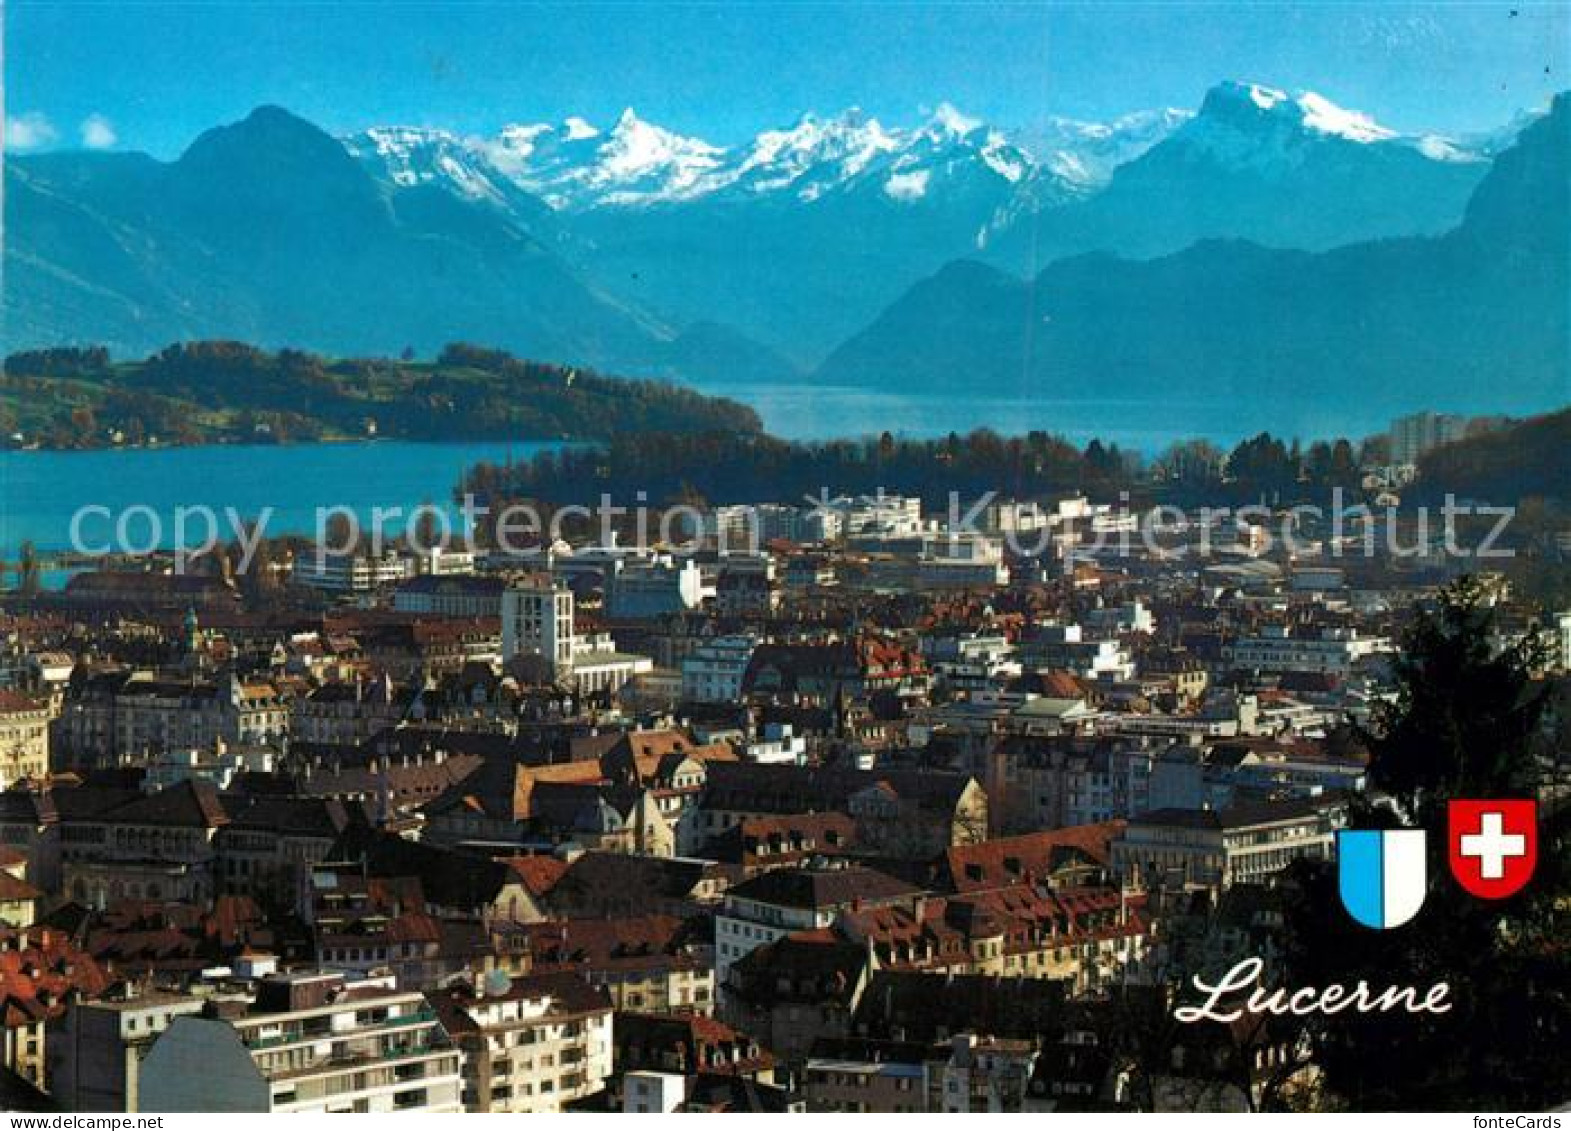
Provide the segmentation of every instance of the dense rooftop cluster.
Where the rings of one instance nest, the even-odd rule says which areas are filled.
[[[514,552],[326,556],[276,546],[265,585],[213,568],[177,578],[152,561],[77,575],[60,590],[6,596],[0,628],[0,987],[8,1106],[77,1110],[892,1111],[1231,1109],[1290,1103],[1313,1071],[1274,1023],[1169,1025],[1183,976],[1232,954],[1278,954],[1285,888],[1333,857],[1334,834],[1372,793],[1369,744],[1397,687],[1405,633],[1455,568],[1443,558],[1343,557],[1331,541],[1292,557],[1261,542],[1256,527],[1223,522],[1203,531],[1212,556],[1109,544],[1125,517],[1082,498],[995,504],[976,530],[949,530],[914,498],[843,498],[820,510],[710,508],[686,552],[564,541]],[[1532,608],[1498,575],[1481,580],[1499,649],[1539,633],[1533,678],[1565,719],[1571,616]],[[1569,783],[1562,731],[1545,734],[1539,796],[1557,805]],[[767,527],[746,549],[730,545],[748,521]]]

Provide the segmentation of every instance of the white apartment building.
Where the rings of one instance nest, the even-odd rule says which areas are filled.
[[[969,588],[990,588],[1007,584],[1010,572],[1003,560],[1003,545],[1000,540],[974,533],[959,533],[949,532],[927,539],[919,556],[917,567],[917,584],[926,589]]]
[[[306,552],[296,556],[293,565],[293,577],[296,583],[335,593],[366,593],[408,579],[414,572],[414,561],[389,550],[379,557],[361,554],[320,554]]]
[[[580,694],[614,693],[634,678],[654,671],[654,663],[649,657],[617,651],[609,633],[579,634],[574,624],[574,596],[563,581],[544,574],[536,574],[510,582],[502,597],[503,662],[522,654],[543,656],[548,662],[555,678],[569,684]]]
[[[761,735],[757,738],[743,743],[741,752],[743,760],[754,763],[769,764],[806,765],[808,750],[806,738],[796,733],[790,724],[772,722],[766,724]]]
[[[1397,418],[1391,424],[1389,434],[1392,462],[1399,465],[1416,463],[1419,457],[1436,447],[1458,440],[1465,434],[1467,421],[1464,417],[1425,411]]]
[[[921,516],[921,503],[920,498],[881,494],[851,497],[842,497],[830,501],[825,509],[839,513],[841,517],[841,533],[848,537],[908,537],[920,535],[924,529]]]
[[[474,574],[476,566],[476,554],[471,550],[437,546],[415,554],[415,568],[420,575],[446,576],[457,576]]]
[[[744,678],[752,657],[758,645],[758,639],[749,633],[713,638],[702,643],[681,661],[683,699],[698,702],[735,702],[741,698]]]
[[[576,641],[573,594],[565,584],[545,574],[537,574],[513,580],[502,594],[502,647],[504,663],[521,654],[535,654],[543,657],[556,669],[570,668],[574,656]]]
[[[1357,629],[1332,627],[1296,632],[1285,625],[1266,625],[1259,633],[1241,638],[1232,645],[1228,655],[1234,668],[1263,671],[1314,673],[1346,677],[1360,660],[1376,654],[1394,651],[1390,637],[1362,635]]]
[[[632,1071],[623,1076],[623,1114],[659,1113],[666,1114],[674,1112],[684,1103],[686,1096],[686,1077],[680,1074],[650,1071]]]
[[[1038,667],[1066,669],[1083,678],[1105,680],[1126,681],[1135,678],[1136,666],[1129,652],[1119,639],[1112,637],[1090,638],[1079,624],[1041,625],[1022,647],[1025,662]]]
[[[142,1110],[165,1112],[259,1112],[386,1113],[412,1111],[461,1112],[460,1052],[421,993],[398,991],[392,974],[351,982],[341,973],[271,974],[257,983],[255,1001],[217,1001],[202,1015],[177,1016],[149,1052],[140,1069]]]
[[[558,1114],[566,1104],[601,1091],[613,1068],[612,1007],[606,992],[571,973],[541,974],[514,978],[495,968],[480,975],[475,986],[457,986],[433,995],[432,1003],[464,1053],[462,1102],[466,1111]]]

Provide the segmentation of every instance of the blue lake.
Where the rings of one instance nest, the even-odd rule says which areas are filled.
[[[312,533],[319,507],[348,506],[366,523],[375,507],[413,509],[425,502],[449,503],[464,468],[483,460],[521,459],[554,444],[531,443],[416,443],[378,441],[296,446],[224,446],[79,452],[11,451],[0,453],[0,551],[10,558],[25,539],[48,551],[71,548],[71,520],[83,507],[104,507],[117,516],[134,507],[151,507],[166,530],[171,529],[176,509],[206,506],[221,514],[228,507],[243,518],[255,518],[271,507],[269,533]],[[96,512],[83,515],[79,528],[85,544],[98,545],[113,535],[112,524]],[[139,511],[127,525],[133,540],[146,539],[152,520]]]
[[[11,451],[0,453],[0,554],[12,561],[20,542],[30,540],[45,551],[71,548],[71,520],[83,507],[98,506],[117,516],[134,506],[153,509],[167,533],[178,507],[230,508],[242,518],[255,518],[270,506],[269,533],[313,533],[319,507],[349,507],[366,524],[374,507],[414,509],[425,502],[449,503],[463,470],[477,462],[525,458],[552,443],[423,443],[379,441],[301,446],[226,446],[74,452]],[[1011,397],[952,397],[782,385],[750,385],[705,389],[755,405],[770,432],[799,440],[889,432],[922,438],[987,426],[1005,434],[1041,429],[1083,445],[1094,436],[1151,455],[1177,439],[1203,437],[1226,446],[1271,424],[1239,415],[1237,407],[1213,403],[1100,400],[1059,401]],[[114,531],[98,511],[82,520],[83,544],[102,545]],[[1338,422],[1295,420],[1302,438],[1334,434]],[[146,539],[150,523],[144,510],[127,529],[134,540]]]

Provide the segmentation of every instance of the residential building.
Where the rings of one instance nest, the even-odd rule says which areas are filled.
[[[627,1114],[642,1114],[649,1113],[668,1114],[678,1110],[686,1099],[686,1076],[680,1073],[641,1070],[624,1073],[622,1081],[623,1095],[622,1113]]]
[[[1466,432],[1467,422],[1466,417],[1425,411],[1404,416],[1393,420],[1389,430],[1391,457],[1394,464],[1415,464],[1422,455],[1439,446],[1461,439]]]
[[[363,594],[404,581],[413,574],[414,561],[390,550],[378,557],[361,553],[303,553],[294,558],[293,577],[296,583],[336,594]]]
[[[761,946],[797,932],[828,927],[840,912],[854,905],[869,906],[912,898],[918,891],[909,884],[872,869],[856,867],[831,868],[785,868],[764,872],[729,889],[715,918],[715,973],[717,984],[724,988],[731,966]]]
[[[855,1037],[826,1037],[815,1041],[803,1072],[803,1088],[810,1112],[907,1114],[927,1111],[927,1062],[932,1049],[919,1043],[877,1040]]]
[[[647,619],[685,611],[697,607],[706,595],[699,563],[690,559],[676,560],[668,556],[657,556],[646,561],[628,565],[607,581],[606,608],[608,616],[621,619]]]
[[[194,995],[144,989],[129,981],[116,996],[76,999],[49,1028],[48,1054],[50,1091],[67,1111],[133,1113],[142,1111],[140,1079],[142,1065],[157,1038],[168,1029],[176,1017],[200,1014],[206,999]]]
[[[1233,668],[1268,672],[1322,673],[1345,678],[1360,660],[1394,650],[1390,637],[1367,635],[1354,628],[1327,627],[1296,631],[1286,625],[1276,624],[1263,627],[1258,633],[1240,638],[1231,647],[1230,657]]]
[[[421,993],[398,990],[391,975],[352,981],[339,973],[305,972],[265,975],[254,986],[254,1000],[215,1000],[204,1013],[175,1016],[141,1064],[141,1110],[167,1112],[461,1112],[460,1051]]]
[[[742,698],[743,686],[752,656],[758,645],[757,637],[741,634],[713,638],[703,641],[681,661],[683,700],[702,702],[736,702]]]
[[[432,994],[431,1003],[463,1053],[463,1109],[473,1112],[559,1113],[568,1105],[601,1091],[613,1068],[612,1008],[603,990],[567,972],[513,977],[494,969],[479,974],[473,986],[461,985]]]
[[[424,572],[400,584],[393,594],[394,610],[413,614],[466,618],[494,618],[502,615],[503,596],[508,584],[503,577],[486,575],[478,576],[467,573]]]
[[[533,973],[571,973],[605,990],[613,1008],[619,1012],[709,1013],[713,1010],[715,991],[707,926],[699,937],[697,921],[669,915],[641,915],[604,919],[571,919],[532,924],[521,929]]]
[[[0,690],[0,790],[25,779],[43,779],[50,771],[50,723],[53,716],[48,699],[9,690]]]
[[[939,1052],[928,1064],[929,1110],[951,1113],[997,1113],[1021,1111],[1038,1054],[1037,1043],[1029,1039],[985,1037],[968,1032],[954,1035],[946,1052]]]
[[[1121,835],[1112,842],[1112,867],[1117,878],[1149,888],[1224,890],[1236,883],[1264,883],[1298,858],[1329,860],[1334,856],[1334,835],[1342,820],[1340,807],[1334,803],[1284,802],[1240,806],[1223,810],[1159,809],[1131,818]]]
[[[568,670],[573,663],[577,638],[574,623],[574,597],[566,584],[544,574],[535,574],[513,579],[502,594],[501,608],[504,663],[523,653],[543,657],[554,670]]]

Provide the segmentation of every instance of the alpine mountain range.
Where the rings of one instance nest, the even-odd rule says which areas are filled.
[[[1099,125],[1053,118],[1021,131],[996,128],[944,104],[915,127],[891,127],[855,112],[802,119],[728,147],[668,131],[627,111],[614,123],[519,124],[482,137],[423,127],[378,127],[338,138],[275,106],[202,134],[173,162],[131,152],[60,151],[9,156],[5,167],[5,330],[8,349],[93,343],[128,357],[186,338],[230,338],[344,355],[432,354],[449,341],[483,342],[543,360],[706,383],[805,382],[965,395],[990,388],[1013,396],[1270,398],[1289,388],[1295,401],[1331,409],[1355,396],[1367,408],[1531,413],[1571,401],[1571,97],[1477,137],[1402,134],[1316,94],[1227,81],[1209,90],[1196,112],[1162,109]]]

